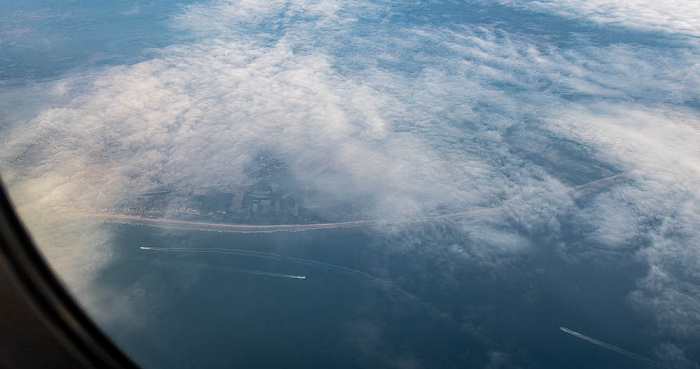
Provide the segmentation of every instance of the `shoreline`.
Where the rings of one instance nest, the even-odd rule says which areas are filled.
[[[135,215],[104,213],[73,212],[69,215],[64,213],[65,218],[77,219],[94,218],[103,219],[109,222],[152,226],[166,228],[188,229],[253,233],[263,233],[287,231],[299,231],[329,229],[359,227],[380,224],[391,224],[416,223],[481,214],[495,210],[500,207],[496,207],[432,216],[414,220],[400,221],[366,220],[326,223],[298,224],[263,225],[253,225],[180,220],[161,218],[147,218]]]

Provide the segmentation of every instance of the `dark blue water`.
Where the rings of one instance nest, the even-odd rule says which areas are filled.
[[[668,341],[654,325],[654,318],[634,309],[629,297],[648,270],[634,258],[634,251],[646,245],[620,245],[620,252],[592,243],[574,219],[561,218],[562,230],[555,236],[518,229],[519,223],[500,226],[519,232],[529,246],[506,252],[488,252],[493,245],[480,244],[454,224],[427,224],[389,232],[367,229],[351,229],[253,234],[168,230],[147,226],[109,225],[114,256],[94,284],[120,297],[114,301],[115,320],[93,311],[110,335],[145,368],[240,367],[331,368],[471,368],[640,368],[645,364],[559,331],[560,325],[653,359],[653,348]],[[5,109],[0,126],[27,121],[52,101],[43,82],[78,76],[87,80],[108,66],[129,65],[152,58],[169,45],[195,42],[198,36],[172,25],[187,2],[160,1],[114,2],[32,0],[0,2],[0,107]],[[416,28],[433,29],[438,35],[461,34],[465,25],[505,40],[518,36],[544,51],[592,53],[597,47],[620,45],[652,51],[655,58],[689,48],[685,40],[662,34],[567,19],[551,14],[537,14],[502,6],[439,2],[383,4],[384,12],[347,15],[359,19],[351,28],[320,32],[307,42],[296,40],[295,53],[317,52],[331,56],[332,68],[341,75],[362,76],[365,71],[385,71],[410,78],[437,66],[448,73],[468,59],[431,39],[414,36],[403,47],[390,36]],[[530,126],[530,136],[521,133],[506,137],[512,153],[542,168],[565,183],[580,185],[618,171],[596,161],[579,145],[563,143],[558,136],[551,140]],[[522,95],[526,106],[532,91],[551,93],[568,101],[589,98],[556,83],[556,79],[535,73],[526,88],[496,80],[479,82],[496,90]],[[310,19],[278,14],[248,30],[260,44],[272,45]],[[141,246],[157,248],[234,249],[268,253],[266,257],[225,253],[167,252],[141,250]],[[657,101],[660,93],[629,88],[629,97]],[[472,125],[467,118],[453,122],[467,139]],[[501,107],[475,104],[474,111],[502,114]],[[249,273],[244,270],[304,276],[304,280]],[[543,147],[563,160],[537,155]],[[575,205],[585,209],[590,198],[579,196]],[[393,62],[372,57],[384,53],[397,57]],[[453,117],[435,116],[449,122]],[[686,352],[694,360],[698,353]]]
[[[503,259],[504,265],[486,267],[482,261],[454,261],[445,254],[446,247],[457,234],[447,226],[425,226],[421,247],[400,248],[415,239],[414,231],[386,234],[361,229],[251,234],[167,230],[145,226],[111,225],[115,234],[113,263],[102,274],[96,284],[127,296],[136,324],[104,322],[108,332],[140,363],[149,368],[230,367],[394,367],[407,364],[423,367],[481,367],[500,361],[527,368],[603,368],[640,367],[641,363],[560,332],[561,325],[646,356],[657,339],[645,332],[651,322],[631,310],[625,298],[644,270],[640,265],[626,264],[603,256],[576,263],[563,261],[544,242],[535,251]],[[244,249],[312,260],[321,263],[307,263],[289,259],[272,259],[237,255],[144,251],[139,246],[158,247]],[[302,280],[241,273],[241,269],[307,276]]]
[[[120,1],[100,2],[81,0],[66,1],[44,0],[0,1],[0,85],[13,85],[54,78],[72,71],[83,73],[104,66],[132,64],[152,57],[154,48],[161,48],[185,39],[186,33],[171,27],[172,17],[182,12],[183,6],[198,1]]]

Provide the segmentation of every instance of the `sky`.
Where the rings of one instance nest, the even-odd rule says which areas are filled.
[[[657,330],[672,342],[657,351],[679,367],[698,367],[684,359],[682,343],[700,340],[700,74],[700,4],[694,0],[532,1],[523,0],[398,2],[354,0],[214,1],[185,4],[122,5],[118,18],[132,20],[141,34],[116,27],[104,34],[126,34],[131,43],[109,43],[95,35],[50,37],[50,32],[80,19],[107,17],[82,10],[42,8],[12,10],[0,33],[0,49],[12,51],[0,66],[2,109],[10,111],[0,127],[0,170],[22,217],[62,277],[91,304],[108,300],[91,279],[110,261],[110,233],[97,225],[66,227],[57,233],[52,226],[66,209],[109,209],[132,195],[167,186],[182,189],[217,188],[223,191],[250,183],[244,167],[263,151],[287,161],[295,180],[329,200],[364,199],[364,217],[392,222],[393,226],[377,226],[379,232],[396,233],[408,222],[445,210],[489,209],[479,222],[455,220],[463,233],[480,240],[476,246],[455,244],[444,257],[467,254],[498,270],[502,260],[537,249],[527,235],[545,233],[562,239],[558,252],[570,262],[607,253],[643,263],[648,268],[626,300],[639,312],[653,316]],[[552,169],[551,164],[584,158],[621,175],[605,192],[580,186]],[[21,46],[47,61],[46,55],[74,58],[49,68],[37,62],[16,73]],[[572,159],[549,143],[566,142],[579,153]],[[542,166],[532,161],[526,154],[540,151],[551,154]],[[571,243],[562,236],[572,223],[580,240]],[[131,308],[126,306],[108,310],[117,320]]]

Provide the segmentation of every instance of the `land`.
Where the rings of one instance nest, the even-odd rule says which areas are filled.
[[[149,218],[133,215],[106,213],[94,213],[83,211],[71,211],[63,214],[66,219],[103,219],[110,222],[154,226],[166,228],[191,229],[202,230],[258,233],[269,232],[313,230],[355,227],[378,225],[388,225],[398,223],[382,220],[366,220],[326,223],[300,224],[256,225],[220,223],[204,221],[190,221],[160,218]],[[468,211],[424,217],[406,221],[401,223],[417,223],[445,219],[475,216],[494,211],[502,207],[485,208]]]
[[[371,218],[372,211],[362,211],[369,208],[370,199],[345,199],[339,202],[337,198],[321,196],[291,180],[283,161],[262,155],[248,170],[248,175],[258,179],[251,184],[228,190],[213,188],[201,188],[185,190],[164,187],[134,194],[112,208],[96,210],[71,210],[61,214],[66,218],[95,218],[113,222],[173,228],[241,232],[269,232],[310,230],[381,225],[388,225],[397,222]],[[571,171],[570,175],[560,179],[571,186],[571,195],[575,198],[605,189],[617,182],[626,180],[625,174],[587,157],[588,165]],[[503,208],[502,205],[465,211],[443,210],[426,216],[401,221],[403,224],[482,215]],[[581,156],[580,150],[569,148],[550,151],[548,155],[556,159],[539,160],[544,167],[561,166],[563,162],[571,162],[568,157]],[[522,149],[526,156],[532,156],[529,146]]]

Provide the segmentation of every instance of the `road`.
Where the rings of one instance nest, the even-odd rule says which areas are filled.
[[[237,232],[268,232],[312,230],[394,224],[405,223],[417,223],[429,221],[473,216],[480,215],[502,209],[503,205],[489,208],[483,208],[466,211],[426,217],[403,221],[390,221],[377,219],[339,222],[304,224],[258,225],[254,225],[208,222],[179,220],[160,218],[147,218],[134,215],[130,215],[107,213],[97,213],[86,211],[67,211],[61,214],[66,218],[77,219],[95,218],[104,219],[108,221],[132,224],[139,224],[169,228],[192,229]],[[570,193],[581,193],[593,188],[607,185],[616,180],[625,177],[625,173],[619,173],[614,175],[571,188]]]
[[[119,222],[131,224],[139,224],[169,228],[230,231],[237,232],[267,232],[311,230],[354,227],[384,224],[394,224],[399,222],[392,222],[381,220],[366,220],[326,223],[301,224],[263,225],[251,225],[179,220],[160,218],[146,218],[142,216],[107,213],[95,213],[80,211],[72,211],[63,213],[64,218],[71,219],[103,219],[113,222]],[[482,214],[493,211],[501,207],[494,208],[486,208],[469,211],[426,217],[401,223],[425,222],[426,221],[470,216]]]

